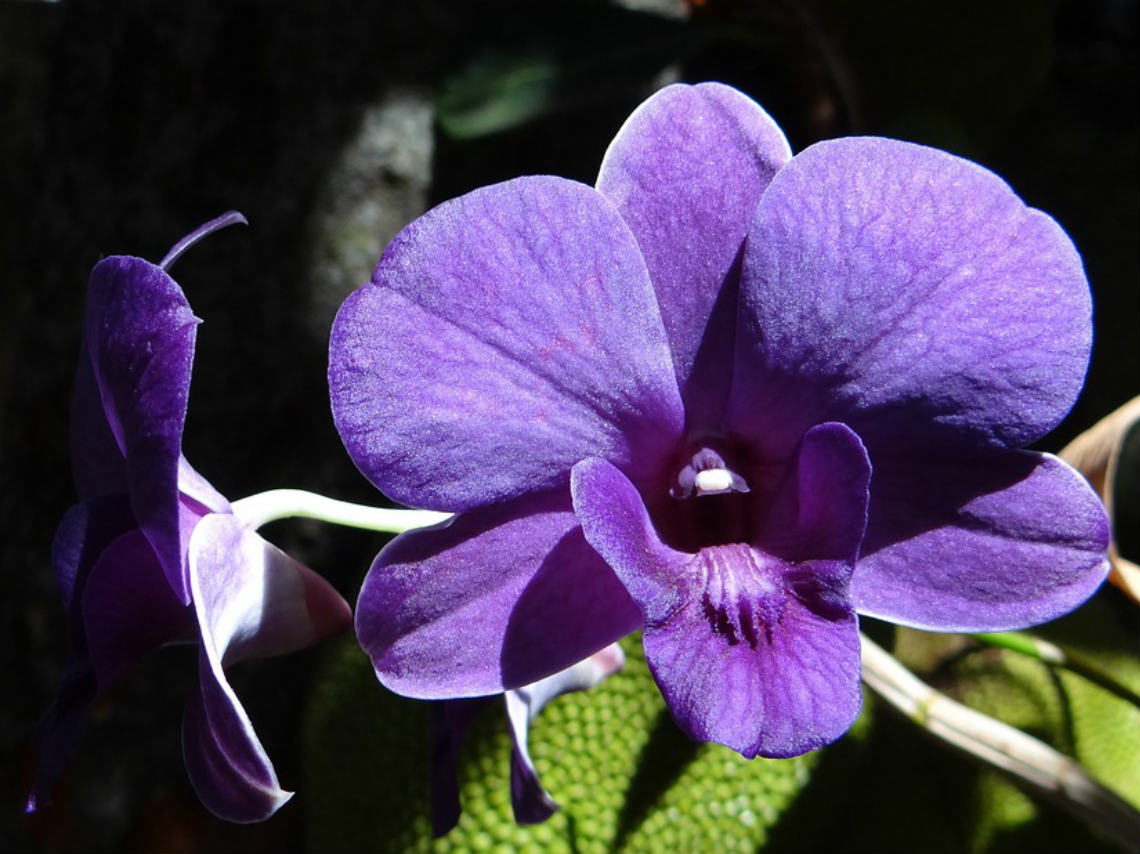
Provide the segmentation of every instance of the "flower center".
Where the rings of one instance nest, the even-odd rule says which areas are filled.
[[[765,496],[754,491],[757,484],[750,481],[759,473],[748,466],[746,451],[735,447],[730,441],[718,442],[714,439],[690,444],[675,461],[665,483],[666,488],[645,496],[647,505],[663,540],[679,550],[695,553],[706,546],[751,542],[754,525]],[[763,493],[766,485],[762,482],[758,485]]]
[[[718,495],[732,492],[747,493],[751,490],[743,477],[728,468],[722,456],[716,451],[707,447],[702,447],[692,455],[691,459],[678,473],[670,490],[670,495],[675,498],[684,499],[696,496]]]

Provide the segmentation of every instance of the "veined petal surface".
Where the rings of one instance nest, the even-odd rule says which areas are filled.
[[[714,82],[693,86],[678,84],[661,89],[634,111],[610,145],[600,169],[597,188],[613,202],[636,237],[647,264],[670,343],[690,422],[705,427],[718,425],[730,386],[739,279],[739,256],[759,198],[777,170],[791,159],[791,150],[780,128],[755,102],[736,90]]]
[[[404,696],[439,699],[493,694],[527,685],[573,664],[638,628],[641,614],[607,565],[584,540],[568,498],[561,490],[459,515],[443,526],[408,532],[394,539],[378,556],[363,585],[356,611],[357,637],[370,656],[381,683]]]
[[[554,177],[529,177],[484,188],[438,206],[407,227],[388,247],[369,283],[350,296],[339,313],[331,337],[329,377],[333,414],[342,439],[360,470],[387,495],[411,506],[459,512],[565,483],[572,464],[586,456],[603,454],[637,475],[652,467],[677,439],[684,421],[669,348],[644,261],[632,234],[607,200],[593,188]]]
[[[742,275],[741,316],[729,426],[781,453],[813,422],[840,419],[862,436],[865,427],[900,424],[921,432],[936,427],[979,443],[1009,447],[1032,443],[1057,424],[1071,406],[1084,378],[1091,341],[1090,295],[1080,258],[1067,236],[1049,216],[1025,206],[1000,178],[974,163],[922,146],[879,138],[847,138],[812,145],[777,174],[762,197],[746,246]]]
[[[1109,526],[1099,499],[1082,477],[1056,457],[1025,451],[1000,451],[940,445],[916,448],[897,436],[881,439],[869,433],[867,437],[875,467],[867,535],[852,583],[852,595],[859,612],[901,624],[937,631],[998,631],[1040,624],[1070,611],[1094,592],[1106,575]]]

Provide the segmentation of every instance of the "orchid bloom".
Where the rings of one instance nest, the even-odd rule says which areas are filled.
[[[92,702],[145,654],[165,643],[198,643],[200,690],[188,702],[183,723],[183,746],[189,777],[206,807],[222,818],[243,823],[267,818],[289,799],[225,674],[225,667],[242,659],[287,653],[347,627],[351,609],[327,582],[261,538],[232,512],[231,504],[189,466],[181,451],[198,320],[167,269],[188,246],[219,228],[245,219],[231,212],[200,227],[177,244],[159,265],[127,255],[104,258],[91,273],[72,413],[72,462],[80,503],[67,512],[54,539],[53,561],[72,631],[72,657],[60,691],[40,726],[37,776],[27,806],[29,813],[43,804],[74,749]]]
[[[359,597],[355,628],[382,684],[409,697],[447,698],[492,694],[536,682],[641,627],[648,664],[677,723],[693,738],[724,743],[746,756],[793,756],[829,743],[848,729],[860,709],[859,614],[936,631],[994,631],[1041,623],[1076,607],[1105,578],[1108,529],[1102,505],[1079,474],[1051,455],[1021,450],[1056,426],[1080,392],[1091,346],[1090,295],[1080,256],[1055,220],[1025,205],[1001,179],[975,163],[926,147],[878,137],[819,142],[793,157],[782,132],[761,108],[737,90],[714,83],[667,87],[637,109],[608,148],[596,188],[551,176],[525,177],[480,189],[430,210],[390,242],[369,282],[347,298],[333,327],[329,374],[334,419],[351,458],[380,491],[407,505],[457,513],[449,526],[399,535],[376,558]]]

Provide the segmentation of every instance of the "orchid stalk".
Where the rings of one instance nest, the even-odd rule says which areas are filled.
[[[255,529],[271,522],[289,518],[306,518],[343,526],[378,532],[395,534],[440,523],[450,518],[451,514],[425,510],[373,507],[347,502],[300,489],[273,489],[232,502],[233,514]]]

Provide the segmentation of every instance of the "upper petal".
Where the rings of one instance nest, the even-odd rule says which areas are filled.
[[[652,466],[680,432],[684,420],[669,349],[643,260],[631,232],[607,201],[594,189],[554,177],[531,177],[483,188],[437,207],[410,225],[390,244],[369,283],[350,296],[338,314],[331,337],[329,377],[333,413],[340,434],[357,467],[388,495],[413,506],[458,511],[564,483],[574,462],[591,454],[603,455],[637,474]]]
[[[190,601],[180,538],[178,472],[183,428],[186,415],[197,322],[178,284],[162,269],[139,258],[116,256],[101,261],[93,270],[89,283],[85,336],[90,364],[110,431],[126,461],[126,480],[138,524],[153,546],[173,591],[185,604]],[[92,431],[101,430],[98,417],[84,409],[93,418]]]
[[[1024,451],[989,451],[934,444],[920,451],[898,437],[866,435],[875,466],[867,535],[852,583],[852,595],[859,612],[934,631],[998,631],[1040,624],[1071,610],[1092,594],[1106,576],[1109,528],[1103,507],[1085,479],[1055,457]]]
[[[693,86],[678,84],[659,90],[629,117],[611,144],[602,163],[597,188],[613,202],[636,237],[647,264],[673,352],[676,370],[690,419],[706,428],[718,424],[731,382],[740,252],[759,198],[777,170],[792,157],[788,142],[776,124],[757,104],[735,89],[714,82]]]
[[[356,613],[357,636],[385,687],[405,695],[433,699],[492,694],[534,682],[578,661],[634,630],[641,623],[638,610],[608,567],[584,540],[567,498],[561,491],[460,514],[444,526],[407,532],[394,539],[378,556],[363,585]]]
[[[1053,427],[1072,405],[1084,377],[1091,342],[1090,296],[1081,261],[1070,240],[1051,218],[1026,206],[999,177],[975,164],[933,149],[887,139],[853,138],[819,143],[801,153],[773,179],[757,208],[744,257],[741,322],[731,417],[731,427],[772,446],[789,446],[808,424],[829,419],[845,421],[862,435],[865,427],[895,423],[917,432],[939,428],[980,443],[1017,446],[1032,442]]]

